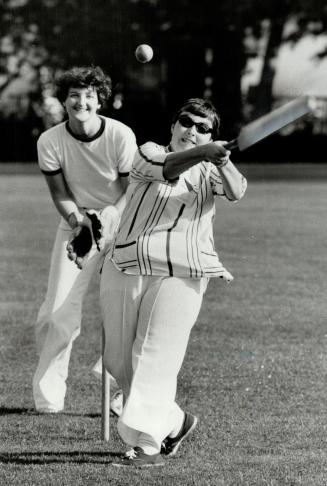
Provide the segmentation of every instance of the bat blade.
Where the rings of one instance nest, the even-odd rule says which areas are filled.
[[[224,147],[231,149],[237,146],[241,152],[242,151],[281,129],[313,110],[315,105],[315,100],[311,97],[308,96],[297,98],[244,126],[241,130],[237,139],[230,142]]]

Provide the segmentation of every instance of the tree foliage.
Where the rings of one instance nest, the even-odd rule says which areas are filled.
[[[114,84],[113,106],[118,107],[114,115],[131,125],[141,138],[157,137],[162,140],[168,136],[167,126],[172,113],[186,97],[203,96],[211,98],[220,110],[223,121],[223,138],[234,136],[243,120],[241,80],[248,58],[258,53],[259,40],[268,33],[261,78],[258,86],[251,91],[252,117],[269,110],[272,103],[272,85],[275,73],[272,61],[282,42],[296,42],[307,32],[318,34],[327,31],[327,8],[325,0],[170,0],[72,0],[3,0],[0,5],[0,91],[1,99],[0,112],[2,119],[29,118],[35,133],[57,121],[62,115],[60,107],[55,101],[53,89],[56,73],[75,64],[99,64],[112,76]],[[138,43],[148,43],[153,46],[155,54],[153,62],[147,65],[140,65],[134,60],[134,50]],[[296,27],[287,38],[283,37],[285,23],[292,18]],[[321,58],[327,54],[327,48],[316,54]],[[250,34],[253,41],[251,45],[246,42]],[[159,121],[153,123],[154,114]],[[16,93],[16,103],[11,102]]]
[[[275,75],[275,67],[274,60],[282,43],[288,42],[293,44],[299,41],[304,35],[309,34],[317,35],[327,33],[327,5],[325,0],[265,0],[263,3],[258,0],[250,0],[247,15],[244,16],[244,22],[255,38],[259,39],[265,34],[264,30],[266,30],[267,40],[266,48],[263,54],[263,66],[259,83],[252,92],[250,101],[253,105],[252,118],[267,112],[271,109],[273,103],[272,88]],[[285,35],[285,27],[289,21],[292,21],[293,29],[289,34]],[[316,53],[317,58],[321,58],[327,55],[327,41],[326,48]],[[253,54],[256,55],[256,52],[249,52],[249,55]]]

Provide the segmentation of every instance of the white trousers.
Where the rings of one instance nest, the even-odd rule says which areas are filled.
[[[103,267],[100,288],[100,300],[105,333],[104,363],[109,372],[116,378],[118,384],[123,390],[125,401],[123,412],[118,422],[118,431],[124,442],[130,446],[136,446],[141,432],[150,435],[159,450],[163,439],[180,423],[183,413],[175,401],[177,381],[177,377],[185,355],[191,329],[195,322],[200,309],[207,280],[171,277],[152,277],[127,275],[117,270],[111,261],[107,258]]]
[[[58,228],[51,259],[47,293],[38,315],[35,330],[37,348],[39,356],[39,362],[33,380],[33,394],[36,408],[53,408],[61,411],[64,407],[69,361],[73,342],[80,333],[82,314],[82,307],[83,299],[90,281],[99,261],[104,255],[97,251],[95,247],[91,250],[87,263],[83,269],[79,270],[74,262],[70,261],[67,256],[66,245],[71,232],[69,225],[62,219]]]

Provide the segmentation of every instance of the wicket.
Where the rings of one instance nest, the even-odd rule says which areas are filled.
[[[108,372],[104,367],[103,358],[102,361],[102,379],[101,402],[101,438],[105,441],[109,441],[110,435],[110,376]],[[102,355],[103,357],[105,339],[104,336],[104,329],[102,329]]]

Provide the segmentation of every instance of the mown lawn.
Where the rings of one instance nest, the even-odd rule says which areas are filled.
[[[179,379],[178,400],[182,406],[198,415],[199,425],[191,439],[183,444],[177,457],[167,462],[164,468],[145,470],[118,469],[111,465],[112,458],[124,450],[115,430],[115,418],[111,421],[112,438],[108,444],[100,441],[100,385],[90,372],[100,350],[100,322],[97,298],[98,283],[95,277],[86,302],[82,332],[73,349],[65,413],[45,418],[34,413],[31,390],[31,381],[36,362],[33,332],[33,323],[45,292],[51,247],[58,221],[42,177],[36,174],[0,174],[0,240],[1,248],[0,271],[0,361],[0,484],[20,486],[69,485],[139,485],[296,486],[327,485],[327,265],[326,182],[322,179],[256,179],[253,167],[245,171],[249,176],[249,189],[243,201],[232,206],[221,201],[217,206],[216,241],[222,261],[236,278],[229,286],[213,279],[210,283],[198,321],[192,333],[189,348]]]

